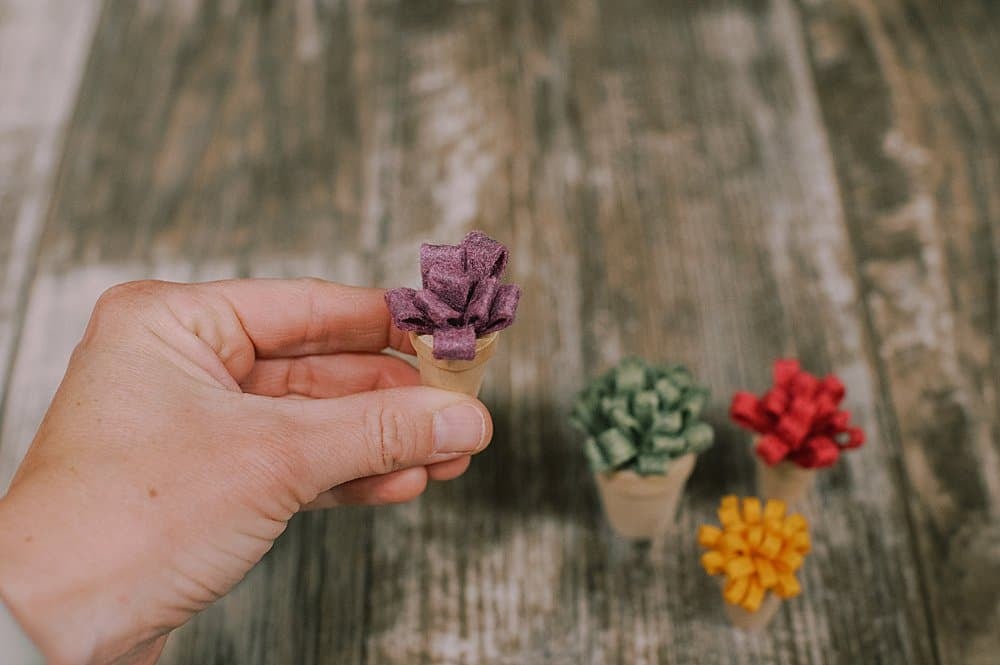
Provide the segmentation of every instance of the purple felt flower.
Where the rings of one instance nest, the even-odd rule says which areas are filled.
[[[422,289],[398,288],[388,290],[385,297],[395,325],[402,330],[434,335],[433,354],[438,359],[474,359],[476,338],[501,330],[512,325],[521,292],[519,286],[501,283],[508,259],[508,248],[479,231],[472,231],[457,246],[422,244],[420,254]]]

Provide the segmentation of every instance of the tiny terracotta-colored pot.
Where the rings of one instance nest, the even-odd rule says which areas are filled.
[[[606,516],[613,530],[626,539],[647,540],[668,533],[674,525],[679,502],[688,479],[695,465],[697,454],[689,453],[672,461],[666,474],[642,476],[633,471],[623,471],[594,474]]]
[[[767,627],[776,614],[781,604],[781,599],[773,593],[767,592],[759,608],[754,612],[750,612],[739,606],[731,604],[723,600],[724,607],[726,615],[732,625],[740,630],[750,633],[756,633]]]
[[[433,337],[429,335],[420,335],[410,332],[409,337],[412,345],[416,351],[421,379],[424,385],[467,394],[474,397],[478,396],[484,378],[488,360],[495,354],[498,345],[499,331],[477,339],[474,360],[450,360],[433,358]]]
[[[758,494],[764,499],[779,499],[783,501],[790,507],[803,501],[815,482],[816,469],[805,469],[791,462],[783,461],[775,465],[768,465],[757,457],[757,478]]]

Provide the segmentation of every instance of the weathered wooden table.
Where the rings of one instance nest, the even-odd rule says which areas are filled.
[[[5,487],[47,404],[97,295],[110,284],[141,277],[188,280],[257,275],[314,275],[355,284],[413,283],[419,242],[455,240],[477,226],[511,244],[512,278],[526,287],[519,323],[506,335],[483,396],[496,416],[496,441],[465,476],[404,507],[343,510],[297,517],[270,555],[233,594],[172,636],[163,662],[179,664],[595,663],[998,663],[1000,656],[1000,4],[989,0],[807,0],[503,2],[288,0],[0,0],[0,383],[3,393],[0,487]],[[721,493],[753,491],[746,436],[725,422],[726,400],[736,387],[764,387],[773,357],[796,354],[814,371],[839,371],[871,443],[823,476],[807,507],[817,545],[803,572],[806,595],[786,605],[766,635],[751,639],[726,628],[715,583],[699,571],[694,527],[711,516]],[[601,518],[595,490],[563,413],[582,382],[626,353],[687,362],[714,387],[718,445],[700,461],[683,504],[679,536],[649,548],[616,541]]]

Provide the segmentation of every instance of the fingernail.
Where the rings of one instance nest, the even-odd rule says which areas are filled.
[[[434,414],[434,439],[435,451],[439,453],[472,453],[477,451],[482,447],[486,427],[484,418],[480,410],[469,404],[458,404],[446,408]]]

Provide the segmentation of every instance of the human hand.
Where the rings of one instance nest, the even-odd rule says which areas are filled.
[[[227,592],[262,558],[298,510],[352,503],[392,503],[416,498],[430,479],[445,480],[459,476],[493,435],[489,414],[478,401],[463,395],[420,386],[418,373],[404,361],[379,353],[388,346],[412,354],[406,335],[392,328],[381,290],[352,288],[315,280],[245,280],[188,285],[141,281],[114,287],[101,298],[40,429],[7,494],[0,502],[0,594],[52,663],[154,662],[169,632]]]

